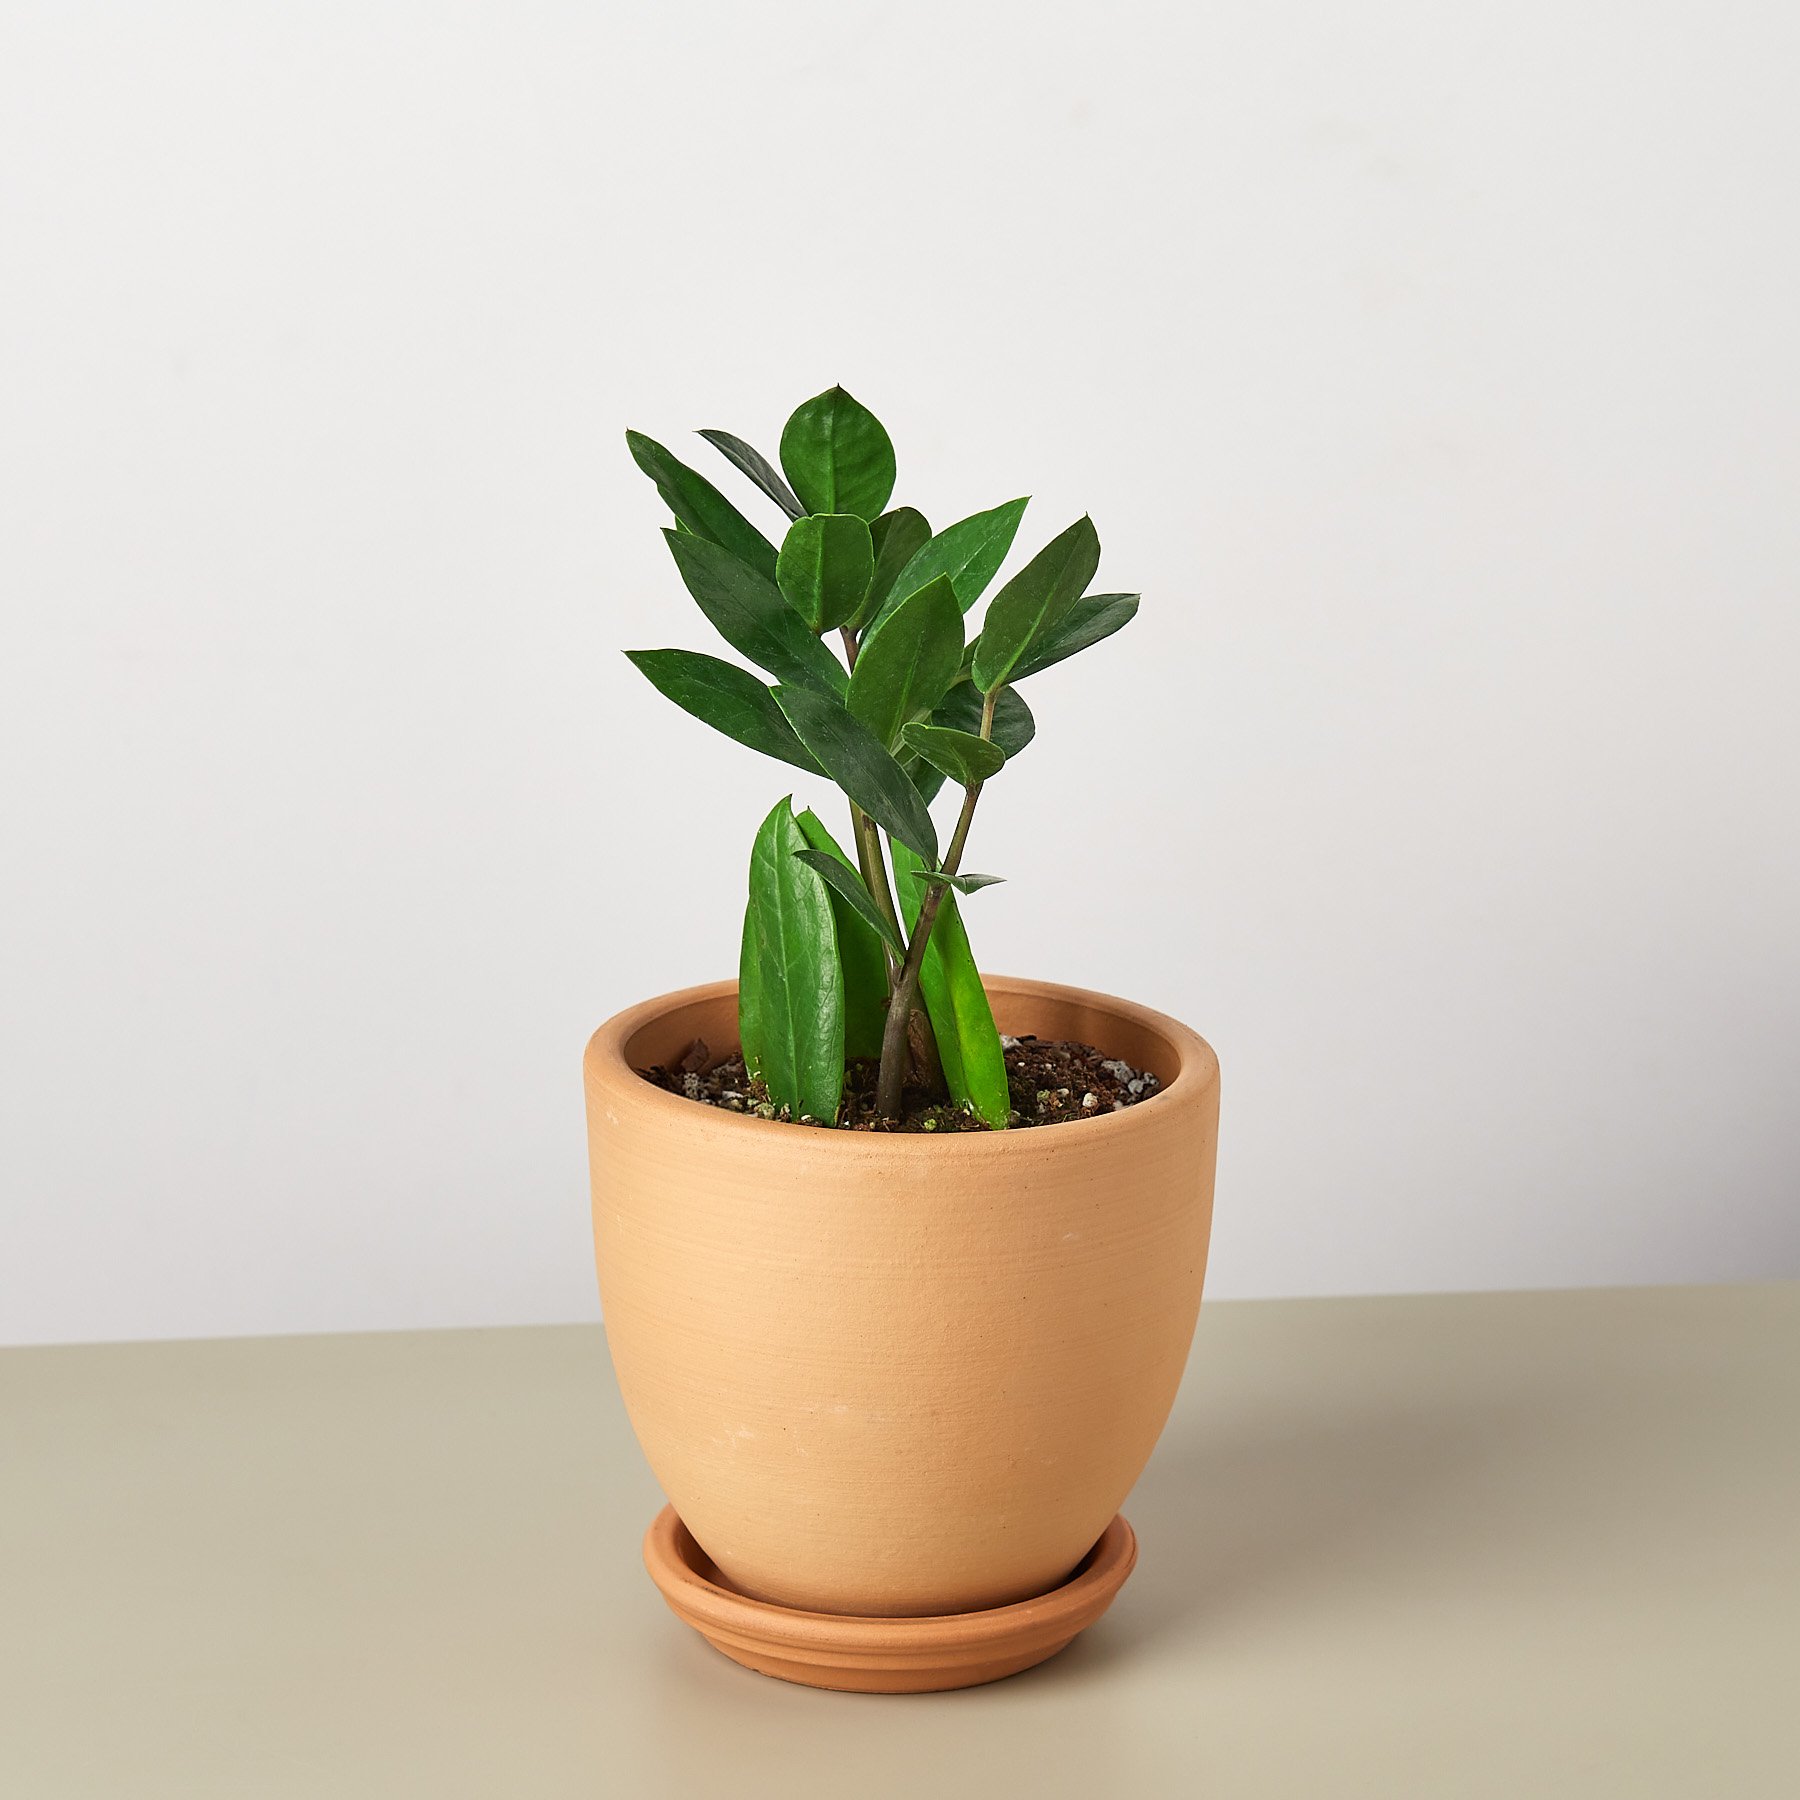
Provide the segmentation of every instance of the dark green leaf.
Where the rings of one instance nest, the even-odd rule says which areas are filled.
[[[866,889],[841,848],[814,813],[806,809],[796,820],[810,848],[797,853],[817,870],[831,887],[839,958],[844,981],[845,1053],[847,1057],[880,1057],[888,997],[888,963],[882,946],[894,933],[877,912],[872,924],[863,908],[874,910]]]
[[[629,659],[666,698],[741,744],[813,774],[824,773],[796,737],[768,687],[749,672],[712,656],[675,649],[626,652]]]
[[[784,682],[840,695],[848,685],[843,666],[787,605],[773,581],[756,573],[719,545],[698,536],[669,531],[664,533],[688,591],[723,638],[752,662]]]
[[[778,471],[759,452],[739,438],[722,431],[703,429],[698,434],[723,453],[732,464],[748,477],[792,519],[800,517],[804,509]]]
[[[936,831],[918,791],[888,750],[839,702],[807,688],[777,687],[775,696],[798,736],[844,793],[894,837],[934,864],[938,861]]]
[[[947,885],[964,894],[971,894],[987,886],[1001,884],[1006,878],[993,875],[970,872],[951,875],[940,871],[930,871],[922,868],[914,871],[914,879],[926,888],[935,885]]]
[[[834,1123],[841,1097],[845,1051],[843,978],[836,945],[834,915],[828,890],[794,853],[807,846],[786,798],[771,811],[757,835],[751,861],[750,892],[759,1004],[761,1076],[773,1100],[793,1114]]]
[[[635,462],[653,481],[682,528],[700,538],[720,546],[759,573],[773,581],[777,550],[709,481],[673,456],[665,447],[639,433],[627,431],[627,443]]]
[[[893,445],[877,418],[839,386],[832,388],[799,406],[784,428],[780,444],[781,466],[807,513],[852,513],[873,521],[886,506],[895,482],[896,468]]]
[[[1032,741],[1036,724],[1027,705],[1017,691],[1009,687],[999,693],[991,736],[1010,761]],[[968,682],[958,682],[932,714],[930,724],[978,735],[983,705],[982,695]],[[935,797],[941,787],[943,776],[926,765],[910,770],[915,785],[927,801]]]
[[[876,907],[859,872],[851,867],[841,850],[814,847],[798,852],[801,859],[816,870],[834,890],[834,898],[840,900],[887,945],[900,957],[904,957],[904,945]]]
[[[872,523],[871,529],[876,556],[875,572],[868,595],[853,624],[860,629],[872,621],[883,608],[901,571],[931,536],[928,520],[915,509],[901,506],[883,514]]]
[[[962,616],[949,580],[940,576],[911,596],[879,622],[862,644],[849,683],[846,703],[852,713],[886,746],[895,744],[905,723],[931,712],[955,681],[962,656]]]
[[[1002,588],[988,608],[972,671],[973,684],[984,693],[993,691],[1008,680],[1028,649],[1058,626],[1086,588],[1098,564],[1100,545],[1092,523],[1086,516],[1059,535]]]
[[[902,728],[902,743],[930,765],[964,787],[979,785],[998,773],[1005,764],[1005,753],[992,741],[961,730],[913,722]]]
[[[1011,1108],[1003,1050],[953,893],[943,895],[921,967],[920,985],[951,1096],[993,1127],[1004,1126]],[[894,845],[893,856],[900,889],[899,904],[910,929],[916,922],[924,894],[913,878],[921,866],[902,844]]]
[[[870,526],[855,514],[812,514],[796,520],[786,535],[778,560],[777,579],[782,595],[815,633],[843,624],[859,610],[868,591],[875,563]]]
[[[1021,498],[957,522],[922,544],[900,571],[885,602],[889,609],[941,574],[952,581],[961,610],[967,612],[986,589],[1009,550],[1028,501]]]
[[[738,996],[739,1048],[749,1075],[759,1077],[762,1073],[763,1012],[759,960],[755,926],[755,904],[747,900],[740,949]]]
[[[1135,616],[1141,598],[1133,593],[1084,596],[1069,610],[1059,625],[1042,635],[1013,670],[1010,680],[1019,681],[1075,654],[1117,632]]]

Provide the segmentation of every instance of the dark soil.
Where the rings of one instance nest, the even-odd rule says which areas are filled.
[[[1157,1078],[1085,1044],[1025,1037],[1002,1039],[1012,1106],[1009,1126],[1032,1127],[1078,1121],[1118,1111],[1150,1097],[1159,1089]],[[643,1078],[671,1093],[728,1110],[785,1121],[787,1112],[774,1106],[759,1082],[750,1079],[737,1052],[715,1060],[704,1042],[696,1039],[674,1066],[639,1070]],[[990,1127],[946,1100],[909,1087],[905,1118],[891,1123],[877,1117],[874,1103],[879,1065],[871,1059],[857,1059],[848,1066],[843,1103],[836,1128],[886,1132],[983,1131]],[[824,1122],[808,1119],[800,1123],[817,1126]]]

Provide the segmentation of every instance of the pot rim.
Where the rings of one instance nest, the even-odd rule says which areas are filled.
[[[989,1157],[1038,1139],[1046,1131],[1078,1130],[1082,1142],[1093,1146],[1099,1133],[1139,1129],[1180,1092],[1184,1101],[1190,1091],[1218,1085],[1220,1064],[1207,1040],[1169,1015],[1108,993],[1030,978],[984,974],[983,983],[990,991],[1048,998],[1107,1012],[1167,1041],[1177,1060],[1176,1073],[1150,1098],[1116,1112],[1042,1128],[945,1133],[876,1133],[801,1126],[707,1106],[646,1082],[625,1056],[625,1045],[646,1026],[677,1007],[713,1001],[737,993],[736,979],[699,984],[640,1001],[612,1016],[593,1033],[583,1058],[590,1073],[606,1080],[611,1091],[651,1110],[686,1119],[695,1129],[788,1134],[803,1130],[806,1149],[865,1158],[878,1149],[916,1154],[915,1146],[930,1145],[932,1158]]]

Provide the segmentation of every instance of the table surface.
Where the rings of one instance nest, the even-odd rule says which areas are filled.
[[[630,1437],[597,1326],[0,1351],[0,1794],[34,1800],[537,1797],[1084,1796],[1427,1797],[1790,1796],[1800,1791],[1800,1284],[1754,1287],[1207,1304],[1176,1416],[1128,1507],[1143,1559],[1111,1614],[1058,1659],[1014,1680],[962,1693],[898,1698],[832,1695],[766,1680],[726,1662],[669,1615],[639,1566],[638,1540],[661,1498]]]

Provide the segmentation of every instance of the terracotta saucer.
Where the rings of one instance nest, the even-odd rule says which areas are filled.
[[[1009,1676],[1049,1659],[1103,1614],[1135,1566],[1138,1546],[1130,1525],[1118,1514],[1067,1581],[1049,1593],[1015,1604],[957,1615],[900,1618],[823,1614],[757,1601],[730,1589],[670,1505],[658,1515],[643,1541],[646,1566],[671,1609],[727,1657],[760,1673],[814,1687],[870,1693],[926,1692],[973,1686]]]

